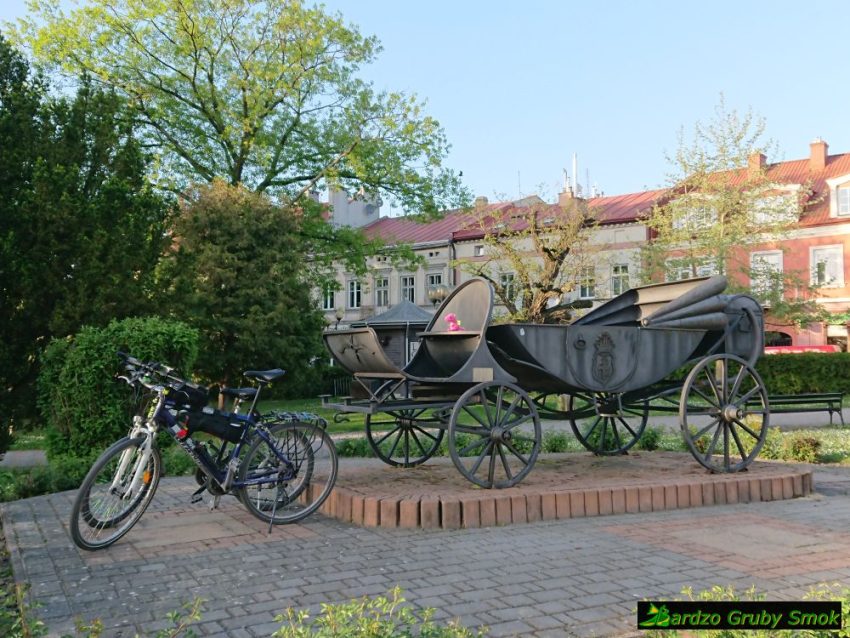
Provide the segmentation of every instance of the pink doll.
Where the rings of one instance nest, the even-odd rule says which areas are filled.
[[[457,318],[457,316],[453,313],[447,313],[444,318],[448,325],[447,331],[451,332],[458,331],[462,330],[461,323]]]

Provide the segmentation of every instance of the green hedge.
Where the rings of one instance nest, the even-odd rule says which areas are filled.
[[[66,455],[84,457],[103,449],[127,433],[131,416],[136,406],[132,390],[125,384],[115,381],[114,376],[121,370],[117,350],[127,352],[142,360],[166,362],[185,373],[191,370],[198,351],[198,332],[181,323],[155,318],[132,318],[113,322],[104,328],[85,327],[72,339],[53,340],[44,351],[38,384],[38,407],[47,428],[47,451],[50,458]]]
[[[850,394],[850,353],[800,353],[796,354],[768,355],[761,358],[756,367],[763,379],[770,394],[792,394],[816,392],[844,392]]]

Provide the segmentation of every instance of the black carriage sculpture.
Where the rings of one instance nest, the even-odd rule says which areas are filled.
[[[367,439],[376,455],[388,464],[407,467],[422,463],[436,453],[445,433],[452,462],[467,479],[481,487],[500,488],[516,485],[531,471],[542,445],[540,416],[567,419],[579,441],[595,455],[623,454],[637,442],[647,425],[650,413],[677,413],[686,445],[699,463],[713,472],[736,472],[749,466],[764,444],[769,422],[767,391],[753,365],[763,352],[764,326],[760,304],[746,295],[725,295],[726,278],[719,276],[642,287],[627,291],[569,325],[507,324],[490,326],[494,291],[484,279],[472,279],[455,288],[431,321],[412,360],[401,370],[386,357],[372,328],[325,331],[324,340],[333,358],[369,391],[368,400],[325,400],[325,404],[342,412],[365,413]],[[452,313],[460,320],[459,328],[445,322]]]

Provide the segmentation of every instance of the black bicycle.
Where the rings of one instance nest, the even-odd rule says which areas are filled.
[[[78,492],[71,514],[71,535],[76,545],[85,550],[101,549],[112,545],[129,531],[142,515],[153,497],[162,473],[162,459],[156,443],[156,434],[164,429],[197,464],[196,477],[199,487],[192,498],[197,503],[204,491],[212,495],[211,508],[217,508],[221,495],[234,494],[254,516],[273,525],[300,521],[318,509],[331,493],[337,476],[338,462],[335,447],[327,432],[325,419],[306,413],[272,413],[260,415],[256,408],[262,388],[284,375],[283,370],[248,371],[243,374],[256,383],[256,387],[222,388],[220,393],[233,400],[233,409],[229,413],[207,407],[209,393],[207,389],[176,376],[171,368],[159,363],[145,363],[121,353],[126,373],[119,378],[146,395],[146,408],[135,415],[128,436],[116,442],[99,457],[87,474]],[[240,414],[240,406],[250,400],[250,406],[244,414]]]

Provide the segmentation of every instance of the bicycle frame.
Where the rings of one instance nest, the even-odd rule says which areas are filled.
[[[182,427],[173,411],[176,405],[169,401],[167,395],[168,388],[159,385],[153,388],[157,393],[157,399],[150,409],[146,420],[141,424],[141,416],[134,417],[134,425],[131,431],[131,437],[144,431],[147,436],[144,461],[137,473],[141,473],[151,452],[154,436],[159,428],[163,428],[192,459],[195,463],[206,475],[214,480],[226,491],[231,489],[255,485],[272,484],[293,479],[297,470],[288,457],[279,450],[266,430],[257,423],[252,416],[256,398],[247,414],[232,414],[232,417],[245,424],[241,438],[235,444],[229,455],[225,458],[226,462],[219,467],[197,452],[196,442],[189,437],[179,437],[177,433]],[[244,444],[250,439],[252,434],[256,434],[268,444],[285,468],[283,475],[277,467],[269,468],[268,475],[256,477],[241,481],[235,479],[234,475],[238,465],[239,455]],[[134,478],[131,491],[137,487],[137,476]],[[122,456],[121,463],[129,462],[129,455],[126,459]],[[143,480],[140,474],[138,481]]]

